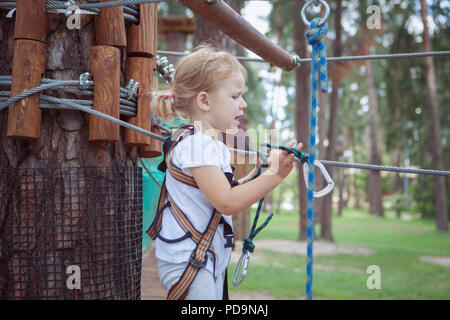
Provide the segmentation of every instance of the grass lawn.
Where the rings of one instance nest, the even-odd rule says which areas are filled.
[[[314,299],[450,299],[450,267],[420,261],[421,256],[450,257],[450,232],[435,232],[435,222],[431,220],[419,219],[413,217],[409,220],[401,220],[396,218],[393,212],[387,210],[385,218],[377,218],[362,210],[346,209],[341,217],[333,216],[333,235],[336,244],[362,247],[372,249],[373,253],[366,255],[347,254],[319,255],[314,257],[314,271],[313,294]],[[300,299],[305,297],[306,270],[306,257],[298,254],[284,254],[266,250],[259,250],[256,244],[256,250],[262,258],[251,260],[246,278],[238,288],[229,285],[231,291],[265,291],[277,299]],[[295,241],[298,237],[299,216],[291,214],[282,214],[274,217],[268,226],[255,239],[281,239]],[[381,289],[368,289],[366,283],[371,274],[366,272],[369,265],[378,265],[381,271]],[[232,278],[236,264],[232,262],[229,277]],[[260,223],[265,220],[265,215],[261,215]],[[315,232],[319,235],[319,225]],[[306,245],[303,241],[298,245]],[[241,251],[240,247],[235,249]]]

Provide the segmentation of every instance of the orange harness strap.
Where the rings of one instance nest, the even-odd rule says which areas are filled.
[[[148,228],[147,233],[154,241],[157,237],[164,241],[170,243],[174,243],[190,238],[197,244],[191,255],[190,260],[185,270],[177,283],[170,288],[167,299],[172,300],[182,300],[187,296],[190,286],[200,269],[206,267],[208,258],[207,254],[209,250],[214,256],[214,249],[212,245],[212,240],[222,217],[221,213],[214,209],[212,216],[204,233],[199,232],[190,222],[184,213],[176,204],[166,189],[165,178],[164,178],[158,203],[157,213],[153,222],[149,229]],[[169,206],[175,218],[185,233],[185,235],[176,239],[167,239],[160,235],[160,231],[162,226],[162,212]],[[176,141],[170,147],[165,158],[167,169],[174,178],[179,181],[194,187],[198,188],[194,178],[184,173],[171,162],[171,156],[173,149],[177,143],[181,141],[184,135],[180,135]],[[193,129],[191,129],[189,134],[193,134]]]

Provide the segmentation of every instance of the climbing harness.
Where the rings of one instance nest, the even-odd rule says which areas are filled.
[[[233,241],[233,233],[232,228],[223,218],[221,213],[214,209],[207,227],[203,233],[199,231],[194,227],[180,208],[176,204],[166,188],[166,178],[165,176],[162,186],[156,215],[154,221],[147,231],[147,233],[153,240],[157,238],[167,243],[175,243],[187,239],[191,239],[196,245],[190,257],[189,262],[180,279],[169,289],[167,300],[181,300],[185,298],[189,291],[189,287],[199,271],[207,266],[209,252],[214,258],[214,270],[215,268],[215,256],[212,241],[217,228],[220,224],[224,224],[224,235],[226,242],[224,246],[227,248],[234,246]],[[182,126],[173,136],[167,138],[163,145],[164,159],[157,168],[164,172],[168,171],[173,178],[192,187],[199,188],[194,178],[184,173],[181,169],[177,168],[171,160],[172,152],[174,148],[185,136],[194,134],[194,128],[192,125]],[[179,238],[173,239],[168,239],[162,236],[160,232],[162,225],[163,211],[168,207],[180,226],[183,230],[185,234]],[[226,175],[232,187],[238,183],[232,179],[232,175]],[[227,299],[227,288],[226,284],[227,280],[225,275],[224,294],[224,298]]]

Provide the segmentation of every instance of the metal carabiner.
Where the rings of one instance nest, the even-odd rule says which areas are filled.
[[[233,279],[233,286],[236,287],[243,281],[246,276],[250,257],[250,251],[246,251],[248,252],[242,252],[237,265],[236,268]],[[240,278],[241,279],[237,280],[238,275],[240,270],[241,271]]]
[[[328,20],[330,13],[330,8],[327,2],[323,0],[318,0],[320,1],[314,0],[308,0],[304,5],[301,11],[301,17],[304,23],[308,26],[310,26],[310,20],[309,22],[306,16],[306,9],[312,4],[316,5],[317,7],[317,2],[319,2],[324,6],[325,10],[325,14],[323,18],[321,20],[319,24],[319,28],[320,27]]]
[[[314,165],[318,167],[320,170],[327,183],[327,186],[323,189],[314,193],[314,198],[319,198],[324,196],[328,194],[332,191],[334,187],[334,183],[333,179],[332,179],[324,166],[320,161],[316,160],[315,159],[314,164]],[[308,182],[309,170],[309,166],[307,161],[303,165],[304,178],[307,189],[309,186]]]

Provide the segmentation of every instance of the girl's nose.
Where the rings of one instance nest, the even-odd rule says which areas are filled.
[[[248,106],[245,100],[245,99],[242,98],[241,109],[246,109]]]

